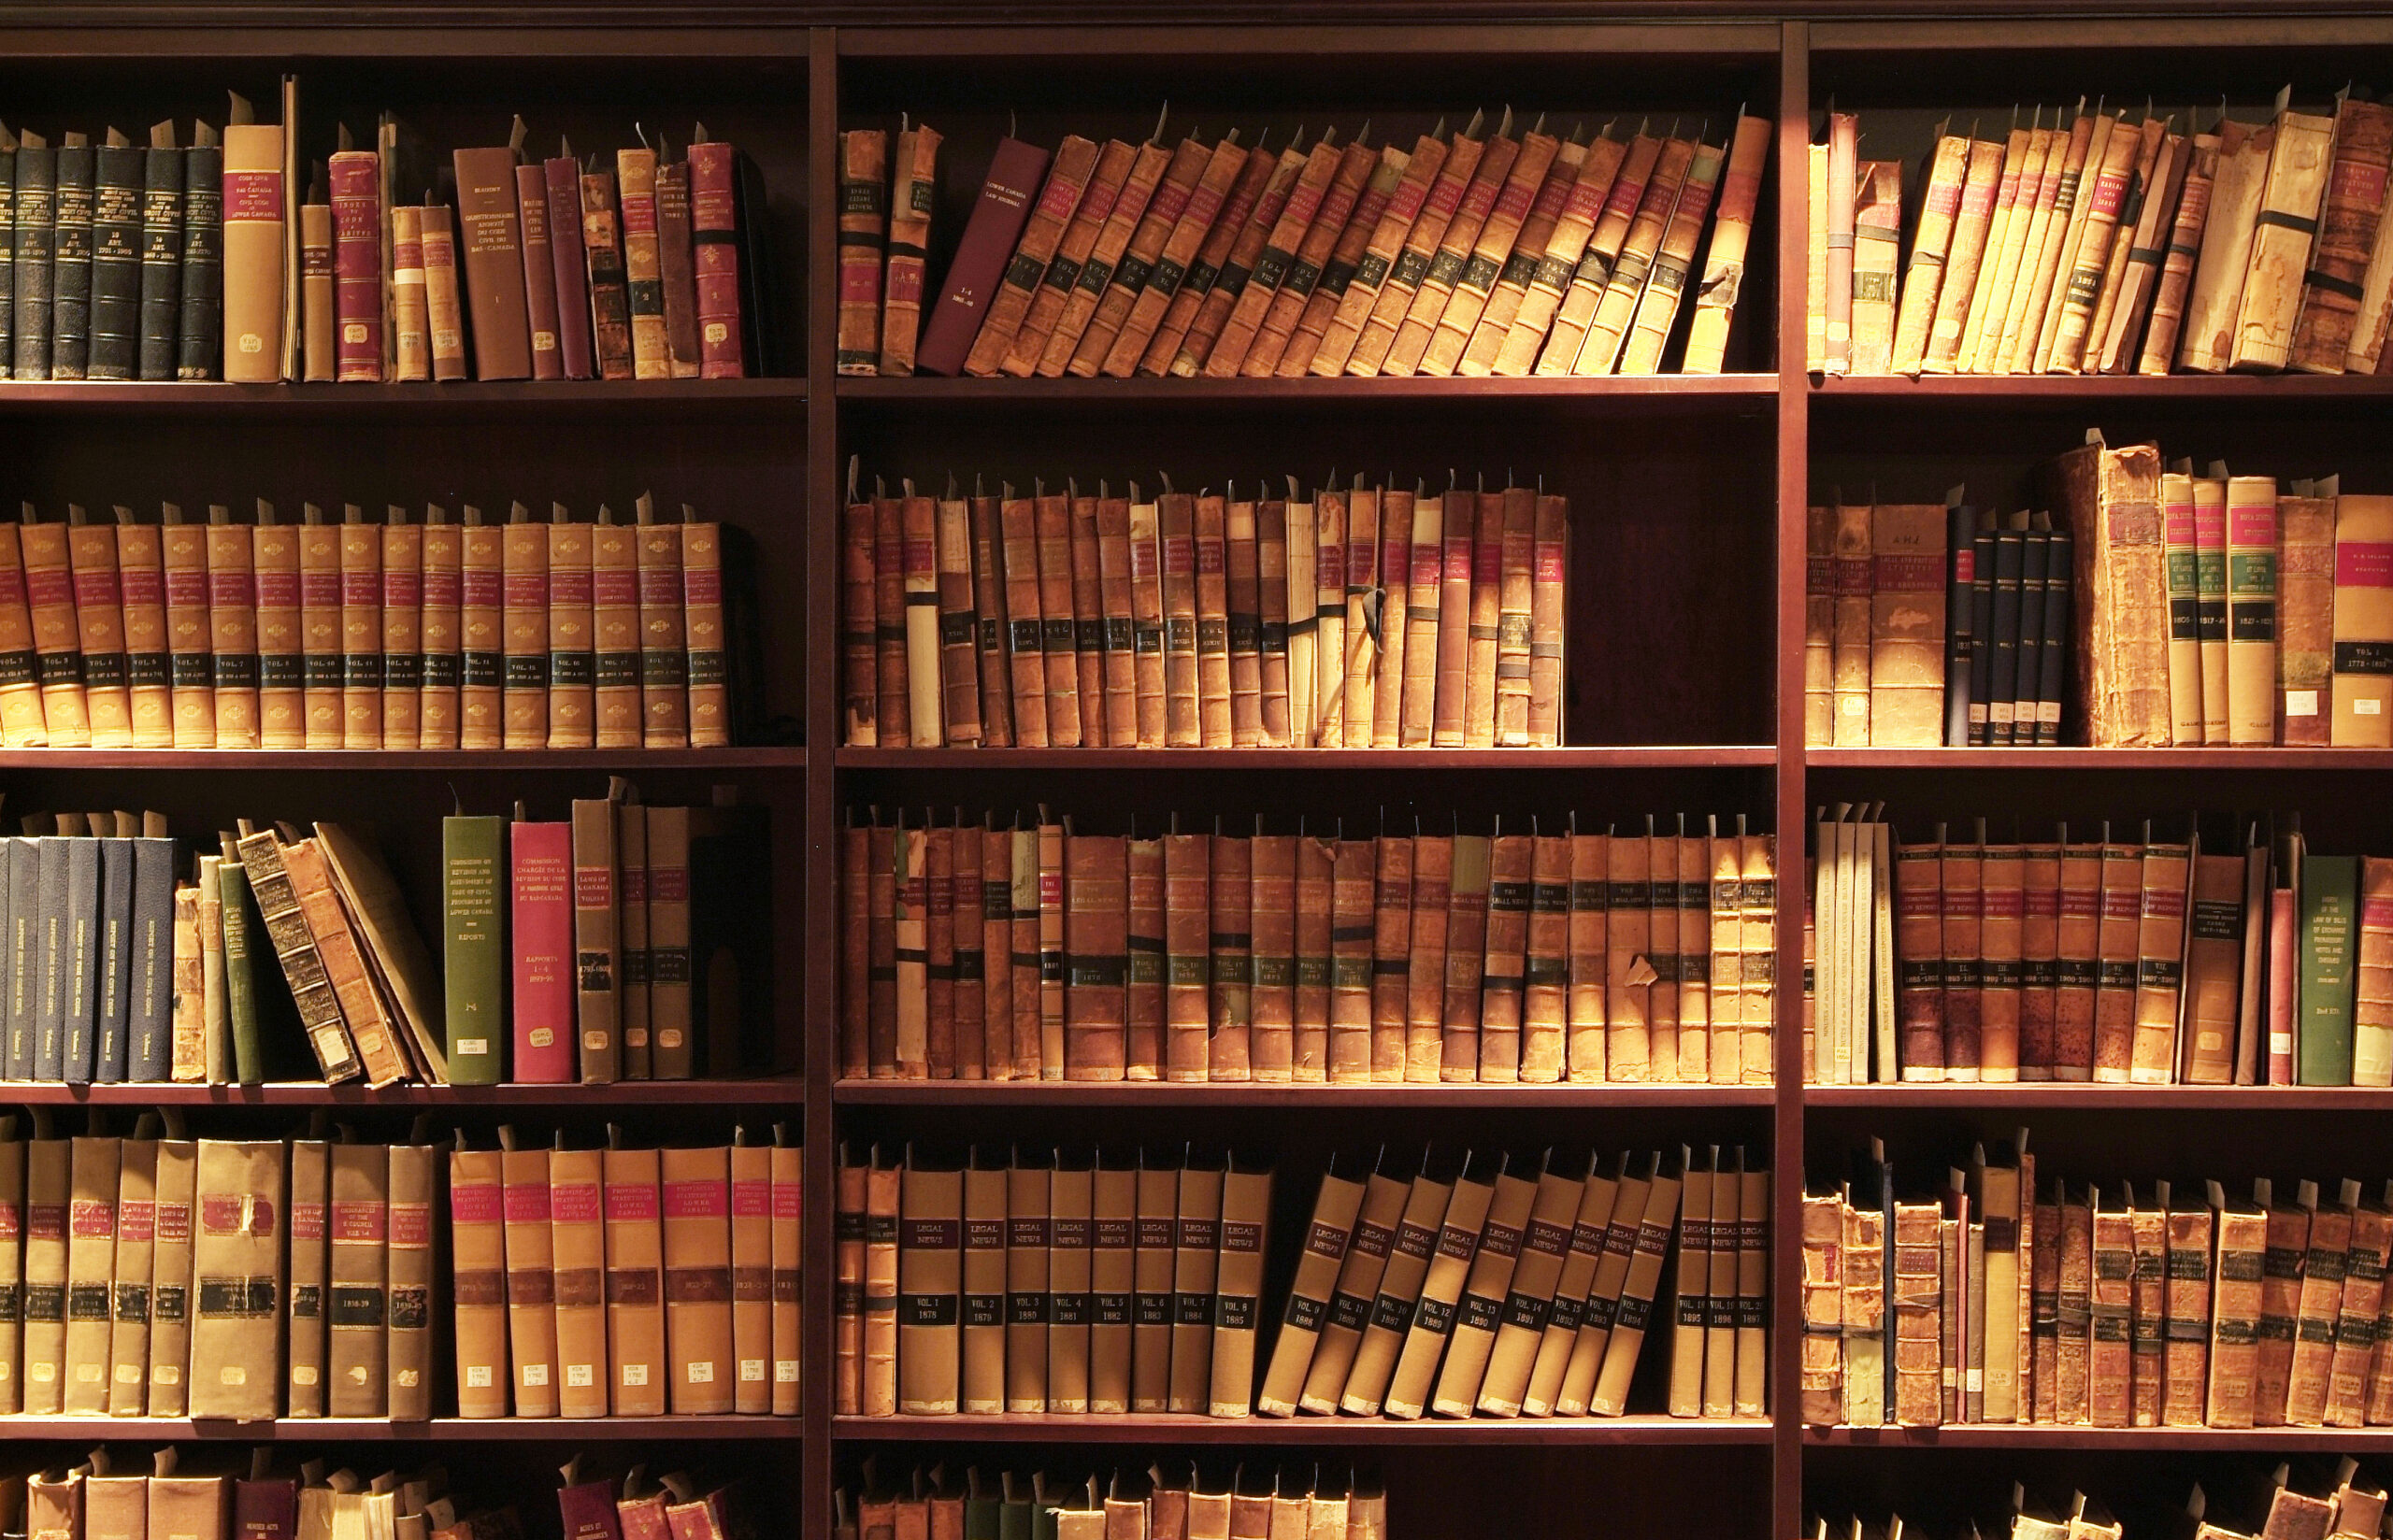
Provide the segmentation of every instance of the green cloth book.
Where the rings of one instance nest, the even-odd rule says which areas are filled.
[[[459,815],[443,820],[443,950],[448,1069],[451,1084],[496,1084],[502,1077],[502,1043],[505,1036],[504,977],[507,962],[503,923],[504,818]]]
[[[2300,872],[2299,949],[2300,974],[2296,1045],[2298,1083],[2306,1086],[2340,1086],[2352,1084],[2358,858],[2351,856],[2324,856],[2306,854]]]
[[[255,915],[246,866],[238,861],[232,838],[223,840],[223,858],[217,869],[222,911],[225,993],[236,1083],[246,1085],[262,1084],[268,1076],[265,1046],[260,1027],[259,992],[255,971],[252,924]]]

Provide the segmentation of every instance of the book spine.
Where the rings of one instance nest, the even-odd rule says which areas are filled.
[[[536,162],[514,165],[512,188],[522,244],[522,261],[531,377],[541,381],[565,378],[555,240],[552,236],[544,167]]]
[[[421,217],[421,238],[424,276],[424,295],[431,376],[436,380],[459,380],[466,378],[464,311],[455,238],[448,206],[426,204]]]
[[[423,734],[421,717],[424,671],[423,614],[423,549],[426,527],[404,522],[395,509],[391,520],[379,531],[379,620],[380,748],[411,749],[421,746]]]
[[[95,149],[90,241],[90,340],[88,376],[92,379],[130,380],[137,376],[142,278],[144,150],[129,145],[103,144]]]
[[[690,208],[699,350],[699,374],[704,379],[745,378],[746,323],[740,260],[740,226],[735,196],[737,151],[725,142],[705,142],[690,146]]]
[[[594,377],[592,290],[583,236],[584,225],[579,163],[566,156],[541,162],[541,190],[546,207],[545,221],[549,238],[557,325],[557,350],[564,378],[579,379]]]
[[[388,343],[386,364],[392,378],[401,381],[427,380],[433,378],[430,305],[424,235],[425,210],[419,206],[398,205],[390,211],[392,276],[387,322],[393,334]]]
[[[846,375],[870,375],[879,371],[881,297],[881,269],[889,210],[886,204],[889,138],[883,130],[853,130],[841,134],[839,144],[838,371]]]
[[[936,506],[936,583],[940,694],[944,715],[944,742],[950,745],[977,745],[981,740],[980,664],[973,584],[970,505],[963,499],[941,499]]]
[[[59,747],[89,747],[92,736],[72,567],[65,524],[23,524],[19,533],[32,635],[49,744]],[[205,545],[195,541],[193,555],[197,558],[203,588],[205,583]]]
[[[1109,747],[1137,747],[1139,740],[1138,587],[1143,581],[1153,582],[1153,555],[1142,564],[1134,552],[1133,509],[1128,499],[1107,496],[1096,501],[1096,518],[1101,612],[1104,743]],[[964,560],[967,564],[972,553],[968,535],[961,535]],[[968,593],[970,586],[968,572],[961,587]]]
[[[670,378],[696,378],[702,377],[703,356],[696,308],[690,165],[685,162],[658,165],[655,179],[659,267]]]
[[[572,809],[572,889],[576,994],[576,1034],[580,1077],[583,1083],[608,1083],[620,1077],[615,817],[611,804],[604,800],[575,800]]]
[[[688,665],[681,526],[671,524],[637,525],[636,559],[638,589],[643,746],[650,748],[686,748],[689,731]]]
[[[380,155],[372,151],[341,151],[331,156],[328,164],[333,226],[333,290],[337,378],[343,381],[380,381],[384,352],[380,226]]]
[[[50,378],[79,381],[88,378],[92,316],[95,147],[67,143],[57,150],[51,273],[52,310]]]
[[[988,747],[1014,746],[1013,706],[1009,682],[1009,633],[1006,577],[999,564],[1004,549],[1000,520],[1002,502],[1000,498],[977,495],[970,502],[971,549],[970,554],[982,740]],[[1153,557],[1152,507],[1149,504],[1147,573],[1137,592],[1140,605],[1149,604]],[[1160,667],[1159,611],[1154,650],[1156,667]],[[1132,561],[1139,562],[1134,528]]]
[[[655,150],[626,149],[617,150],[617,182],[620,192],[623,249],[635,378],[670,378],[671,360],[666,321],[656,193],[658,169]]]
[[[2276,483],[2272,478],[2237,477],[2228,482],[2226,549],[2228,742],[2238,745],[2266,745],[2275,742],[2279,565]]]
[[[630,379],[636,378],[625,250],[613,175],[602,172],[580,175],[580,221],[592,321],[592,333],[597,377],[606,379]]]
[[[125,638],[115,531],[109,524],[69,525],[66,536],[79,649],[83,658],[88,712],[93,747],[124,748],[132,745],[128,649]]]
[[[517,527],[533,532],[523,539],[525,566],[537,555],[542,615],[521,614],[516,623],[521,634],[517,658],[510,658],[510,671],[518,662],[537,662],[543,738],[535,738],[526,746],[569,749],[595,746],[594,595],[594,526],[557,521],[542,525],[509,526],[510,541]],[[531,628],[537,619],[539,651],[527,660],[521,650],[532,645]],[[532,700],[521,701],[523,733],[530,738]],[[526,607],[533,597],[528,581],[520,584]],[[524,694],[530,694],[532,669],[527,666]],[[527,570],[509,577],[529,578]]]
[[[146,381],[176,378],[184,242],[186,151],[170,146],[150,148],[143,152],[139,249],[137,378]],[[9,189],[13,193],[14,154],[7,156]],[[13,235],[12,225],[0,234]]]

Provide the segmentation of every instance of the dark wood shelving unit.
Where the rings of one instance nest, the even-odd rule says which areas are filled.
[[[721,749],[340,753],[79,750],[0,751],[9,806],[160,806],[186,838],[237,816],[380,818],[422,916],[433,886],[419,831],[460,796],[487,812],[520,795],[544,809],[623,773],[656,803],[728,783],[774,811],[778,1079],[476,1089],[0,1087],[0,1105],[413,1111],[486,1133],[507,1112],[580,1121],[648,1108],[681,1128],[792,1119],[807,1136],[802,1417],[427,1422],[0,1419],[0,1439],[724,1445],[791,1469],[776,1515],[799,1540],[831,1540],[829,1491],[867,1447],[973,1446],[985,1465],[1080,1448],[1370,1449],[1402,1491],[1394,1520],[1408,1539],[1579,1526],[1599,1499],[1626,1539],[1783,1540],[1800,1532],[1807,1452],[1840,1461],[1881,1451],[2194,1451],[2393,1450],[2393,1430],[1805,1429],[1797,1418],[1800,1165],[1810,1109],[1830,1134],[1885,1112],[1921,1119],[2393,1111],[2386,1091],[2029,1085],[1801,1087],[1802,832],[1824,794],[2081,801],[2212,794],[2283,806],[2319,787],[2378,833],[2387,753],[2296,749],[1807,749],[1802,746],[1803,512],[1821,478],[2010,473],[2066,447],[2084,425],[2218,442],[2233,457],[2286,435],[2287,455],[2347,445],[2357,471],[2393,476],[2379,429],[2393,380],[2290,378],[1812,379],[1779,341],[1803,333],[1803,145],[1818,105],[1956,107],[2028,75],[2113,92],[2178,70],[2206,100],[2220,82],[2393,77],[2393,24],[2368,0],[2296,0],[2262,14],[2236,0],[2032,0],[2015,15],[1908,20],[1942,0],[1648,0],[1626,16],[1587,0],[1131,7],[1097,0],[900,7],[806,0],[636,13],[619,0],[429,15],[311,0],[220,12],[171,0],[132,10],[0,11],[0,42],[32,90],[19,112],[40,129],[219,113],[227,83],[264,102],[283,68],[325,78],[303,119],[398,107],[443,147],[497,135],[513,107],[587,151],[696,117],[757,158],[767,190],[781,378],[738,381],[270,387],[0,383],[13,494],[40,503],[391,502],[689,502],[753,536],[763,628],[764,709],[781,742]],[[1775,1169],[1769,1420],[846,1417],[833,1415],[834,1176],[840,1138],[1203,1141],[1211,1126],[1291,1150],[1361,1129],[1373,1110],[1393,1140],[1583,1148],[1725,1135],[1755,1147]],[[1718,809],[1779,831],[1776,1086],[921,1083],[837,1080],[838,828],[852,805],[1009,806],[1045,799],[1096,816],[1252,811]],[[1412,134],[1495,80],[1512,102],[1599,121],[1749,107],[1779,124],[1725,376],[1587,379],[967,380],[835,376],[837,133],[909,112],[948,133],[932,264],[934,287],[996,136],[1144,133],[1168,96],[1174,124]],[[947,750],[839,747],[839,523],[851,455],[870,478],[1316,474],[1544,476],[1573,501],[1567,749],[1529,751]],[[1308,1204],[1310,1167],[1290,1162],[1274,1207]]]

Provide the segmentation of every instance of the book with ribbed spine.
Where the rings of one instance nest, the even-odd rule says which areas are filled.
[[[380,603],[379,617],[381,692],[380,747],[410,749],[421,746],[424,651],[423,630],[423,563],[424,527],[410,522],[406,508],[391,504],[379,535]]]
[[[1698,143],[1678,198],[1654,254],[1643,289],[1624,332],[1616,372],[1626,375],[1656,373],[1690,278],[1697,247],[1726,163],[1726,148]]]
[[[545,380],[566,377],[562,339],[566,329],[561,313],[556,235],[552,226],[543,163],[534,158],[512,166],[512,190],[521,238],[526,322],[532,378]]]
[[[638,586],[641,668],[642,739],[645,748],[680,748],[688,744],[689,701],[681,525],[657,521],[652,500],[644,493],[636,504],[636,556]]]
[[[1383,288],[1396,272],[1418,230],[1425,264],[1467,183],[1470,165],[1449,177],[1447,164],[1457,147],[1470,145],[1466,156],[1474,167],[1479,149],[1475,135],[1479,120],[1476,116],[1455,139],[1440,133],[1420,135],[1404,162],[1400,178],[1350,258],[1343,253],[1349,240],[1342,237],[1333,261],[1352,267],[1333,287],[1327,270],[1297,330],[1299,336],[1314,331],[1319,339],[1305,360],[1308,373],[1331,378],[1344,371]],[[1316,330],[1314,310],[1325,310]]]
[[[1239,226],[1201,294],[1196,298],[1167,366],[1156,371],[1188,378],[1205,373],[1220,378],[1234,375],[1252,341],[1254,328],[1282,276],[1292,250],[1318,208],[1342,158],[1330,132],[1306,152],[1294,144],[1282,152],[1244,222]],[[1168,311],[1158,344],[1170,333],[1174,320]],[[1154,363],[1155,347],[1151,345],[1147,365]]]
[[[496,749],[504,744],[506,649],[505,535],[501,525],[485,523],[480,510],[469,504],[463,508],[460,535],[460,659],[457,748],[467,749]],[[303,531],[303,564],[307,549]]]
[[[1366,235],[1402,167],[1403,152],[1392,146],[1375,150],[1358,139],[1346,147],[1329,184],[1295,246],[1287,247],[1277,285],[1262,307],[1254,339],[1235,371],[1248,378],[1293,377],[1303,374],[1302,366],[1288,367],[1292,343],[1329,263],[1350,228],[1359,227]]]
[[[573,522],[564,506],[557,504],[542,535],[545,538],[545,746],[553,749],[591,748],[595,742],[594,526]]]

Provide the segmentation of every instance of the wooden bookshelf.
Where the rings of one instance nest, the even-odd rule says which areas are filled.
[[[484,1136],[509,1115],[589,1132],[615,1114],[695,1130],[792,1119],[807,1137],[804,1414],[799,1418],[233,1424],[0,1419],[0,1438],[724,1444],[777,1471],[776,1517],[803,1540],[830,1540],[830,1490],[871,1449],[886,1473],[956,1449],[1019,1469],[1057,1447],[1376,1452],[1406,1540],[1571,1524],[1600,1501],[1625,1539],[1785,1540],[1800,1531],[1807,1462],[1916,1461],[1925,1482],[1972,1456],[2393,1450],[2393,1430],[1805,1429],[1796,1416],[1798,1165],[1872,1131],[2047,1124],[2081,1146],[2158,1129],[2182,1151],[2222,1124],[2325,1159],[2347,1113],[2393,1111],[2386,1091],[2038,1085],[1800,1088],[1802,836],[1818,800],[1868,795],[1981,810],[2320,804],[2323,833],[2393,835],[2381,784],[2393,754],[2324,750],[1810,749],[1801,743],[1803,512],[1817,484],[2006,483],[2095,424],[2270,468],[2343,467],[2356,482],[2393,487],[2386,378],[1812,378],[1780,340],[1802,335],[1805,222],[1798,164],[1813,113],[1829,98],[1891,122],[1882,154],[1944,108],[2071,91],[2180,102],[2393,75],[2393,25],[2368,1],[2033,0],[1997,18],[1938,0],[1556,0],[1124,6],[1113,0],[895,7],[811,0],[693,7],[669,19],[607,0],[555,9],[518,0],[455,21],[319,0],[233,8],[161,4],[0,8],[23,119],[43,129],[220,116],[226,85],[266,103],[283,68],[301,72],[305,121],[396,107],[440,146],[495,139],[521,109],[544,151],[561,130],[583,151],[627,143],[633,119],[680,138],[695,118],[756,156],[768,191],[781,377],[742,381],[270,387],[0,383],[0,423],[17,422],[7,493],[39,503],[438,501],[689,502],[754,536],[770,742],[724,749],[365,754],[82,750],[0,752],[8,806],[158,806],[186,839],[236,817],[377,817],[422,920],[431,900],[429,823],[459,795],[484,812],[522,796],[545,809],[623,773],[655,803],[728,784],[774,812],[780,1079],[478,1089],[0,1087],[0,1104],[183,1108],[193,1121],[315,1109],[424,1112]],[[1347,1086],[838,1081],[837,828],[851,806],[1037,804],[1094,815],[1628,808],[1741,812],[1780,834],[1777,1086]],[[833,1171],[840,1139],[1133,1144],[1215,1139],[1287,1156],[1275,1219],[1305,1205],[1320,1152],[1383,1138],[1537,1149],[1717,1139],[1749,1145],[1776,1170],[1770,1420],[834,1417]],[[937,280],[998,134],[1146,133],[1167,97],[1173,125],[1417,133],[1498,80],[1513,102],[1586,120],[1725,116],[1741,101],[1780,125],[1724,376],[1528,380],[994,381],[835,377],[837,132],[912,113],[948,134],[930,268]],[[869,476],[1248,476],[1347,470],[1543,476],[1573,500],[1567,743],[1543,751],[914,750],[839,747],[838,541],[849,456]]]

